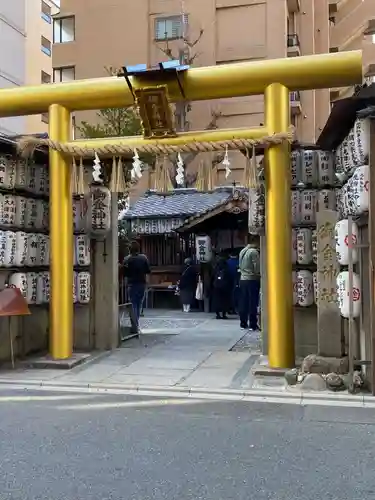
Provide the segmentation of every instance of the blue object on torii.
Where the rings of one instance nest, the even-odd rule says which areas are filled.
[[[152,80],[160,80],[161,78],[166,81],[173,79],[177,80],[182,97],[185,98],[185,95],[181,79],[179,77],[180,73],[187,71],[190,66],[188,65],[182,65],[179,60],[169,60],[171,61],[160,62],[157,66],[149,67],[145,64],[140,64],[132,66],[123,66],[123,73],[118,75],[119,76],[124,77],[133,96],[134,97],[133,87],[129,78],[131,75],[140,79],[143,77],[148,82],[152,82]]]

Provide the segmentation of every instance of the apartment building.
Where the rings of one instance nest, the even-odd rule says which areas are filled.
[[[364,74],[367,81],[375,81],[375,0],[330,0],[329,4],[330,18],[330,51],[337,51],[361,49],[363,51],[364,67]],[[353,88],[331,90],[331,99],[336,100],[351,95]]]
[[[105,68],[144,63],[151,65],[167,59],[166,52],[172,53],[175,58],[193,59],[193,66],[206,66],[256,60],[291,57],[357,48],[363,48],[365,55],[365,64],[371,68],[374,48],[371,35],[371,17],[375,10],[375,0],[369,0],[154,0],[141,1],[127,0],[61,0],[61,11],[54,19],[55,29],[53,52],[54,81],[101,77],[107,74]],[[264,105],[262,95],[245,98],[193,103],[188,119],[189,129],[202,129],[209,123],[213,112],[221,112],[217,124],[220,128],[231,127],[257,126],[264,122]],[[336,89],[291,93],[291,119],[296,128],[299,141],[314,142],[324,127]],[[94,121],[98,118],[92,111],[75,115],[76,124],[83,120]],[[240,170],[243,166],[243,156],[234,162]],[[190,50],[184,40],[191,42],[199,41]]]
[[[0,45],[2,49],[0,53],[0,89],[29,84],[33,85],[40,84],[43,80],[48,81],[47,74],[51,80],[52,68],[52,38],[53,28],[52,17],[58,10],[58,2],[50,0],[0,0]],[[45,132],[48,127],[41,116],[5,118],[0,119],[0,133],[12,135],[26,133]]]

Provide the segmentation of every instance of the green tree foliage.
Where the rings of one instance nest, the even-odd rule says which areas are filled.
[[[141,135],[142,131],[140,120],[133,108],[108,108],[97,111],[98,123],[94,124],[91,124],[86,121],[82,121],[80,126],[76,127],[82,137],[87,138],[115,137]]]

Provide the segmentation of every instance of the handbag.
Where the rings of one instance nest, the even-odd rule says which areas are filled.
[[[195,296],[196,300],[201,301],[204,299],[203,288],[203,283],[201,279],[201,277],[199,277],[197,285],[196,290]]]

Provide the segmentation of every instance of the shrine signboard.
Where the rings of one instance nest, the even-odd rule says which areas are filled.
[[[340,269],[336,254],[335,233],[335,225],[338,220],[338,213],[331,210],[324,210],[317,213],[317,303],[318,349],[318,354],[325,356],[340,357],[342,354],[342,340],[341,317],[339,307],[337,302],[336,279]]]

